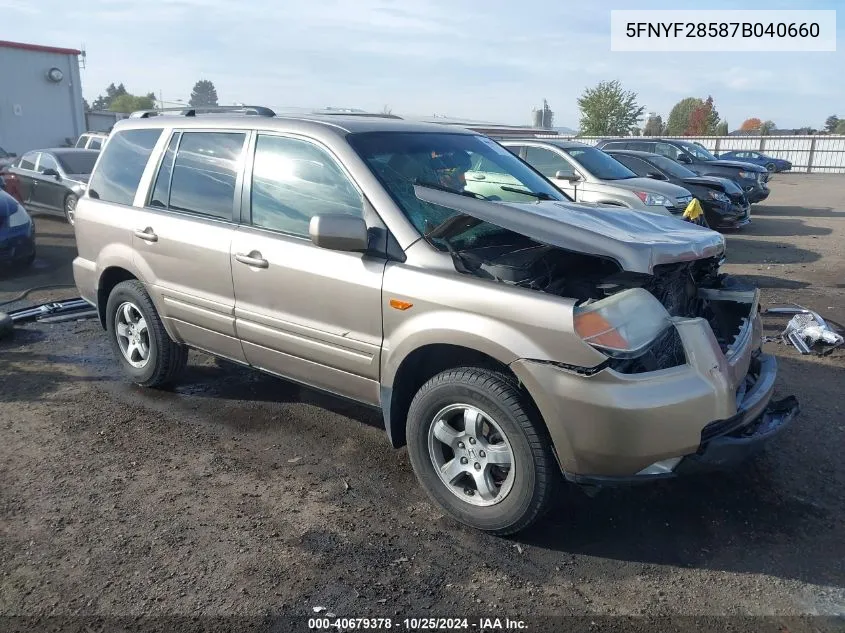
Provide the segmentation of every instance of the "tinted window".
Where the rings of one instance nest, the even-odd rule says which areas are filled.
[[[647,142],[638,141],[634,142],[627,143],[627,149],[631,150],[652,152],[654,144]]]
[[[678,157],[682,152],[676,147],[667,143],[659,142],[655,144],[655,153],[664,156],[673,160],[677,160]]]
[[[628,142],[622,141],[611,141],[602,145],[602,149],[627,149]]]
[[[102,148],[102,140],[99,138],[93,138],[88,148],[88,149],[99,150]]]
[[[244,133],[184,132],[175,157],[168,208],[176,210],[230,220],[232,216],[235,194],[235,186],[245,137]],[[112,145],[110,140],[106,150]]]
[[[43,174],[45,170],[50,169],[55,171],[59,171],[59,166],[55,159],[50,155],[46,153],[42,153],[38,165],[38,172]]]
[[[692,143],[680,142],[679,144],[688,152],[700,160],[708,161],[717,160],[710,152],[700,145]]]
[[[643,177],[648,175],[651,171],[657,171],[644,161],[638,158],[629,155],[619,154],[614,154],[611,156],[627,167],[639,176]]]
[[[363,217],[363,198],[331,156],[322,149],[310,143],[294,139],[259,134],[256,145],[251,192],[251,223],[256,226],[300,236],[308,236],[311,217],[321,214],[343,214]]]
[[[162,132],[162,129],[149,128],[114,132],[104,151],[97,169],[92,175],[89,188],[89,197],[120,204],[131,205],[144,170],[154,147]]]
[[[602,180],[618,180],[636,177],[635,173],[614,159],[607,153],[594,147],[576,148],[568,148],[563,150],[580,165],[594,176]]]
[[[75,145],[76,148],[84,148],[86,143],[87,143],[89,137],[84,135],[80,136]]]
[[[34,171],[37,158],[38,154],[37,152],[29,152],[24,155],[20,160],[18,167],[21,169],[30,170]]]
[[[84,152],[61,154],[57,157],[65,173],[78,175],[91,174],[99,153],[92,151],[86,151]]]
[[[155,183],[152,195],[149,202],[149,206],[163,208],[168,206],[173,165],[176,149],[182,133],[176,132],[172,136],[169,144],[162,161]]]
[[[676,178],[681,179],[698,176],[695,173],[686,167],[672,160],[659,155],[655,155],[648,160],[655,165],[661,170]]]
[[[567,161],[549,149],[527,146],[526,149],[526,161],[546,177],[551,178],[555,178],[558,171],[564,172],[566,176],[574,174],[574,171]]]

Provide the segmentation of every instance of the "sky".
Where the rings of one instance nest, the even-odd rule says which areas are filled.
[[[672,106],[683,97],[712,95],[716,109],[733,130],[749,117],[772,120],[781,128],[821,126],[831,113],[845,117],[845,84],[842,80],[845,15],[837,20],[839,51],[810,53],[741,53],[723,52],[651,53],[610,52],[610,9],[691,9],[703,7],[699,1],[613,0],[487,0],[482,3],[459,0],[302,0],[149,0],[141,4],[125,0],[0,0],[0,39],[86,49],[86,68],[82,71],[83,93],[90,103],[113,81],[135,94],[157,93],[167,102],[186,101],[196,80],[209,78],[216,86],[220,105],[243,103],[276,107],[353,107],[380,112],[386,105],[397,115],[440,115],[509,124],[530,124],[532,110],[546,98],[555,114],[555,126],[578,127],[577,99],[584,89],[604,80],[618,79],[625,89],[637,92],[640,104],[666,118]],[[845,1],[709,0],[707,9],[836,9]]]

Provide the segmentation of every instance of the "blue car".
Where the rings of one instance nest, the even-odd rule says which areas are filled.
[[[789,161],[772,157],[756,151],[743,151],[733,151],[719,154],[719,159],[733,160],[750,163],[763,166],[770,172],[774,173],[792,170],[792,163]]]
[[[0,190],[0,274],[15,265],[27,266],[35,260],[35,233],[34,222],[22,205],[6,191]]]

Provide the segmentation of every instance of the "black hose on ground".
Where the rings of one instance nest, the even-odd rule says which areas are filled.
[[[25,298],[30,294],[37,291],[54,289],[71,288],[76,288],[75,284],[59,284],[57,285],[48,285],[29,288],[11,299],[0,302],[0,306],[4,306],[21,300]]]

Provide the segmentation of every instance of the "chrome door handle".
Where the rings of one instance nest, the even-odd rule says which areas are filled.
[[[261,268],[265,269],[269,267],[269,262],[261,257],[261,252],[253,251],[248,254],[238,253],[235,254],[235,259],[241,263],[245,264],[252,267]]]
[[[137,229],[133,232],[135,236],[148,242],[158,242],[158,236],[156,235],[151,227],[147,227],[147,228],[143,230]]]

